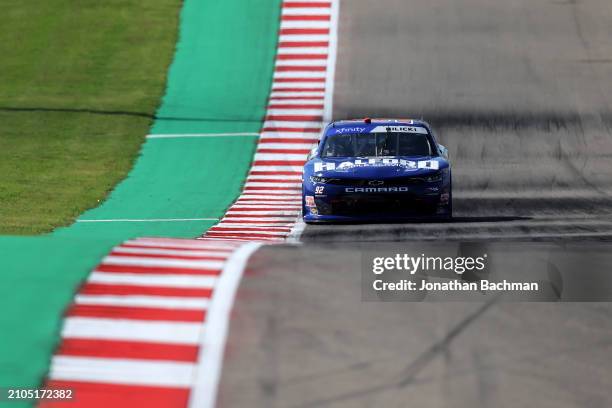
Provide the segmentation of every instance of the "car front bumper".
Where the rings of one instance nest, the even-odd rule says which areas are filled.
[[[305,222],[313,223],[324,222],[378,221],[423,218],[447,218],[451,216],[452,209],[449,184],[441,183],[436,185],[430,185],[417,188],[412,187],[407,192],[377,193],[347,193],[339,188],[326,188],[323,193],[316,194],[314,188],[310,189],[305,185],[303,192],[303,214]]]

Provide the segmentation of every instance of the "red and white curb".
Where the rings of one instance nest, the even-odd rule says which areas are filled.
[[[259,139],[253,163],[240,196],[227,212],[222,220],[203,235],[204,239],[218,238],[235,240],[277,242],[299,234],[302,225],[299,221],[301,210],[301,186],[302,168],[310,151],[318,141],[323,122],[329,119],[334,80],[333,75],[335,64],[337,1],[284,1],[282,9],[279,41],[272,86],[264,124]]]
[[[330,118],[336,51],[336,32],[339,0],[283,1],[277,55],[273,83],[266,116],[251,169],[241,194],[219,222],[197,240],[154,238],[142,238],[128,241],[117,247],[100,263],[80,289],[66,315],[61,333],[61,343],[52,360],[46,386],[73,389],[75,400],[64,402],[44,402],[42,406],[116,407],[122,406],[173,407],[214,407],[231,309],[236,291],[249,256],[264,243],[283,242],[296,237],[300,231],[302,167],[310,150],[317,141],[324,121]]]

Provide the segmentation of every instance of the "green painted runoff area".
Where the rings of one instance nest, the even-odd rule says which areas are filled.
[[[44,236],[34,237],[0,237],[0,255],[2,262],[0,300],[0,386],[32,387],[39,385],[48,369],[50,357],[57,344],[63,311],[87,274],[112,247],[124,240],[140,236],[196,237],[216,221],[97,222],[81,222],[88,220],[219,218],[239,193],[254,151],[256,138],[248,136],[147,139],[132,171],[113,191],[106,202],[82,215],[77,223]],[[170,69],[166,92],[151,132],[157,134],[178,134],[236,132],[258,132],[265,112],[266,101],[271,83],[280,9],[278,0],[263,4],[256,0],[228,0],[222,1],[186,0],[182,9],[179,36],[175,58]]]

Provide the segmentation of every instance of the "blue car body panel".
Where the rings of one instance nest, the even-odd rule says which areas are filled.
[[[326,222],[384,221],[419,217],[450,218],[452,214],[452,188],[450,164],[444,147],[438,144],[430,127],[426,122],[413,120],[371,119],[331,122],[325,129],[318,147],[314,149],[304,167],[303,175],[302,204],[304,220],[309,223]],[[347,134],[359,135],[386,132],[408,132],[419,133],[427,137],[432,147],[431,154],[417,156],[321,157],[327,138],[334,135]]]

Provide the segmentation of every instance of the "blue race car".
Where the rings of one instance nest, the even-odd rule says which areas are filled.
[[[420,217],[448,219],[452,218],[452,192],[451,171],[447,148],[437,143],[429,125],[423,121],[415,120],[367,119],[336,121],[326,126],[319,145],[312,150],[304,166],[302,196],[303,219],[307,223],[351,221],[379,221]]]

